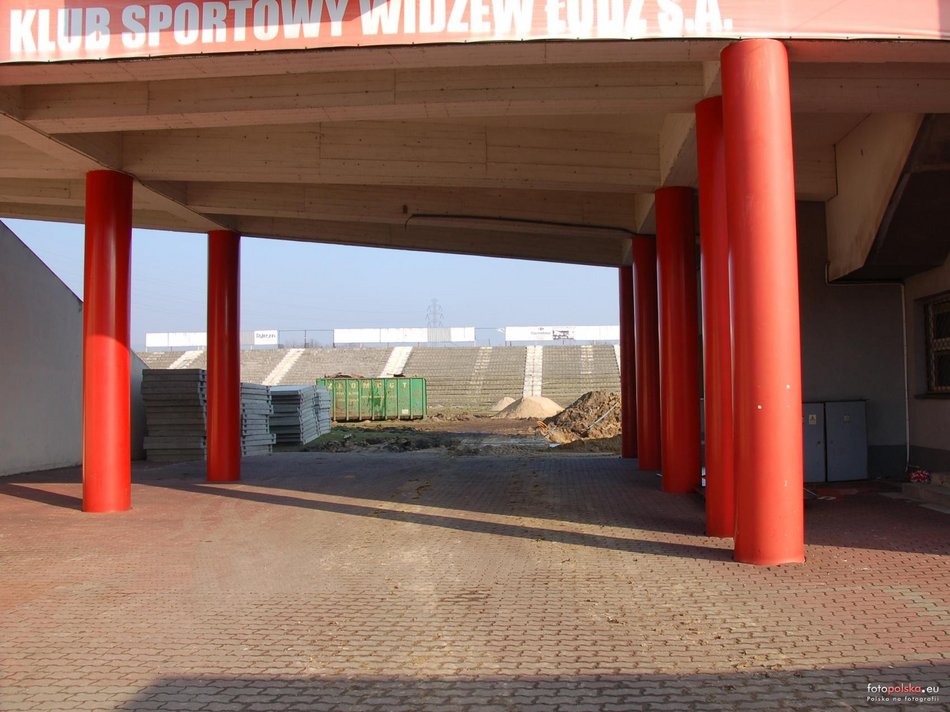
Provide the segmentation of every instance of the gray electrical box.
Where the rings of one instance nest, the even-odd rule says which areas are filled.
[[[803,403],[803,410],[804,482],[826,482],[825,434],[825,409],[823,403]]]
[[[827,476],[828,481],[862,480],[868,478],[867,450],[866,401],[837,401],[825,403]]]

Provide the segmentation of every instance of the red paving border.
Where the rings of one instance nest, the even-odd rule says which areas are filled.
[[[950,685],[950,519],[947,515],[873,493],[806,502],[807,564],[760,569],[731,562],[730,541],[704,537],[700,498],[662,494],[656,479],[613,457],[556,455],[525,458],[453,457],[413,453],[396,455],[296,454],[246,459],[244,483],[207,486],[197,464],[135,467],[134,511],[117,515],[85,515],[78,511],[80,488],[76,469],[0,479],[0,710],[17,710],[480,710],[612,710],[948,709],[950,688],[931,701],[868,700],[868,685]]]

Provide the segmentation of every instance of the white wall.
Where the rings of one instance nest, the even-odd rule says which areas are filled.
[[[0,221],[0,397],[0,475],[80,464],[82,449],[82,302]],[[144,411],[139,393],[143,363],[133,354],[132,369],[132,454],[141,456],[144,431]]]
[[[6,226],[0,223],[0,392],[3,402],[0,412],[0,475],[78,464],[81,459],[82,368],[82,303]]]

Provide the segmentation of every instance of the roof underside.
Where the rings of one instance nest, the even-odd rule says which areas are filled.
[[[352,49],[1,66],[0,77],[0,216],[82,222],[85,172],[105,168],[129,172],[136,180],[134,224],[138,227],[200,232],[221,227],[256,236],[605,265],[628,263],[630,234],[652,232],[652,192],[666,185],[696,186],[694,106],[701,99],[721,93],[718,56],[726,41],[538,42]],[[835,145],[870,113],[950,113],[950,46],[945,42],[794,42],[787,42],[790,55],[797,197],[824,202],[837,194]]]

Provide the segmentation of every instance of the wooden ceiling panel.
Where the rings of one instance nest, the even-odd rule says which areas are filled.
[[[271,126],[242,129],[231,128],[196,131],[135,132],[124,135],[123,169],[147,181],[202,181],[336,183],[375,185],[435,185],[488,188],[509,187],[560,190],[595,190],[605,185],[609,191],[634,192],[656,184],[656,153],[629,135],[607,132],[490,128],[434,122],[363,122],[323,124],[308,128]]]
[[[882,64],[863,63],[859,64],[793,64],[790,68],[791,95],[793,111],[800,113],[897,113],[904,112],[927,113],[950,113],[950,62],[938,64],[904,63]]]
[[[421,119],[436,117],[544,116],[549,115],[689,111],[704,93],[702,64],[663,63],[596,66],[588,65],[483,67],[343,72],[149,82],[51,85],[28,86],[20,100],[22,118],[44,134],[144,130],[368,120]]]

